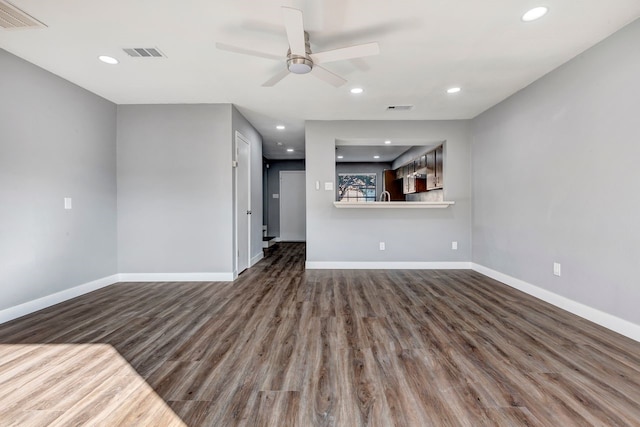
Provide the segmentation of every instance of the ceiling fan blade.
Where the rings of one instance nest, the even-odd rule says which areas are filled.
[[[309,55],[315,64],[319,64],[341,60],[365,57],[366,56],[378,55],[380,52],[379,46],[377,42],[370,43],[364,44],[354,46],[336,49]]]
[[[223,50],[236,53],[269,59],[276,60],[283,60],[283,56],[264,52],[257,51],[240,47],[235,46],[222,43],[216,43],[215,45],[217,49]]]
[[[335,87],[339,87],[345,84],[348,81],[343,78],[318,65],[314,65],[311,74],[320,79],[334,86]]]
[[[288,69],[284,69],[284,70],[280,72],[262,84],[262,87],[271,87],[273,86],[290,74],[288,73],[290,73]]]
[[[306,56],[306,47],[302,13],[300,10],[287,7],[282,7],[287,36],[292,55]]]

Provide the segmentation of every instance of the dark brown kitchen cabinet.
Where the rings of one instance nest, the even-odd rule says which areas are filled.
[[[435,151],[432,151],[426,154],[426,184],[427,190],[431,190],[437,188],[436,171],[436,160]]]
[[[426,172],[427,178],[426,182],[427,190],[439,189],[443,188],[443,147],[441,146],[436,149],[426,154]]]
[[[393,171],[389,171],[389,181],[393,176],[399,183],[402,194],[410,194],[443,188],[444,181],[443,176],[443,146],[441,145],[427,153],[419,156]],[[385,186],[388,180],[385,175]]]
[[[439,146],[435,151],[435,168],[436,188],[443,188],[444,181],[443,172],[443,146]]]

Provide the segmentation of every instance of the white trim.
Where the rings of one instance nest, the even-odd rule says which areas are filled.
[[[619,333],[636,341],[640,341],[640,326],[628,321],[554,293],[524,281],[475,263],[472,263],[472,269],[480,273],[551,304],[595,323],[599,325]]]
[[[119,282],[119,275],[112,275],[89,282],[52,294],[33,300],[11,307],[5,309],[0,311],[0,324],[32,313],[51,306],[96,290],[113,284]]]
[[[246,142],[248,151],[247,158],[247,191],[248,195],[247,206],[249,211],[252,212],[252,146],[249,140],[240,133],[236,131],[237,135]],[[251,254],[252,244],[252,233],[253,213],[248,217],[247,232],[247,247],[248,269],[253,265],[251,262],[252,258]]]
[[[250,259],[250,267],[252,267],[264,258],[264,252],[261,250],[258,254]]]
[[[121,273],[119,276],[121,282],[229,282],[235,280],[234,273],[229,272],[227,273]]]
[[[248,149],[247,162],[247,192],[248,196],[247,203],[247,210],[251,212],[251,165],[251,142],[242,134],[236,130],[233,145],[235,167],[233,169],[233,176],[235,191],[233,195],[235,223],[234,238],[234,245],[235,249],[234,258],[234,281],[237,276],[235,273],[239,268],[238,263],[239,253],[239,248],[238,229],[239,225],[238,218],[238,160],[238,140],[239,140],[246,144]],[[248,228],[247,237],[247,268],[251,268],[251,247],[252,221],[252,217],[249,217],[247,223]]]
[[[306,269],[390,269],[471,269],[471,262],[356,262],[334,261],[306,261],[305,266]]]

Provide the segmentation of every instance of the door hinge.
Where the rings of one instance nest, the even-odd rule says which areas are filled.
[[[232,161],[232,166],[233,168],[237,168],[238,166],[238,162],[236,161]]]
[[[252,211],[251,210],[247,210],[247,215],[251,215],[252,213]]]

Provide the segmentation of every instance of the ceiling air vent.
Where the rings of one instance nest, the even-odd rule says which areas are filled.
[[[387,111],[407,111],[412,109],[414,107],[411,105],[392,105],[387,107]]]
[[[143,58],[152,58],[167,57],[157,48],[125,48],[123,49],[130,57]]]
[[[42,28],[47,26],[25,12],[19,9],[15,6],[5,1],[0,0],[0,28],[12,30],[17,29]]]

